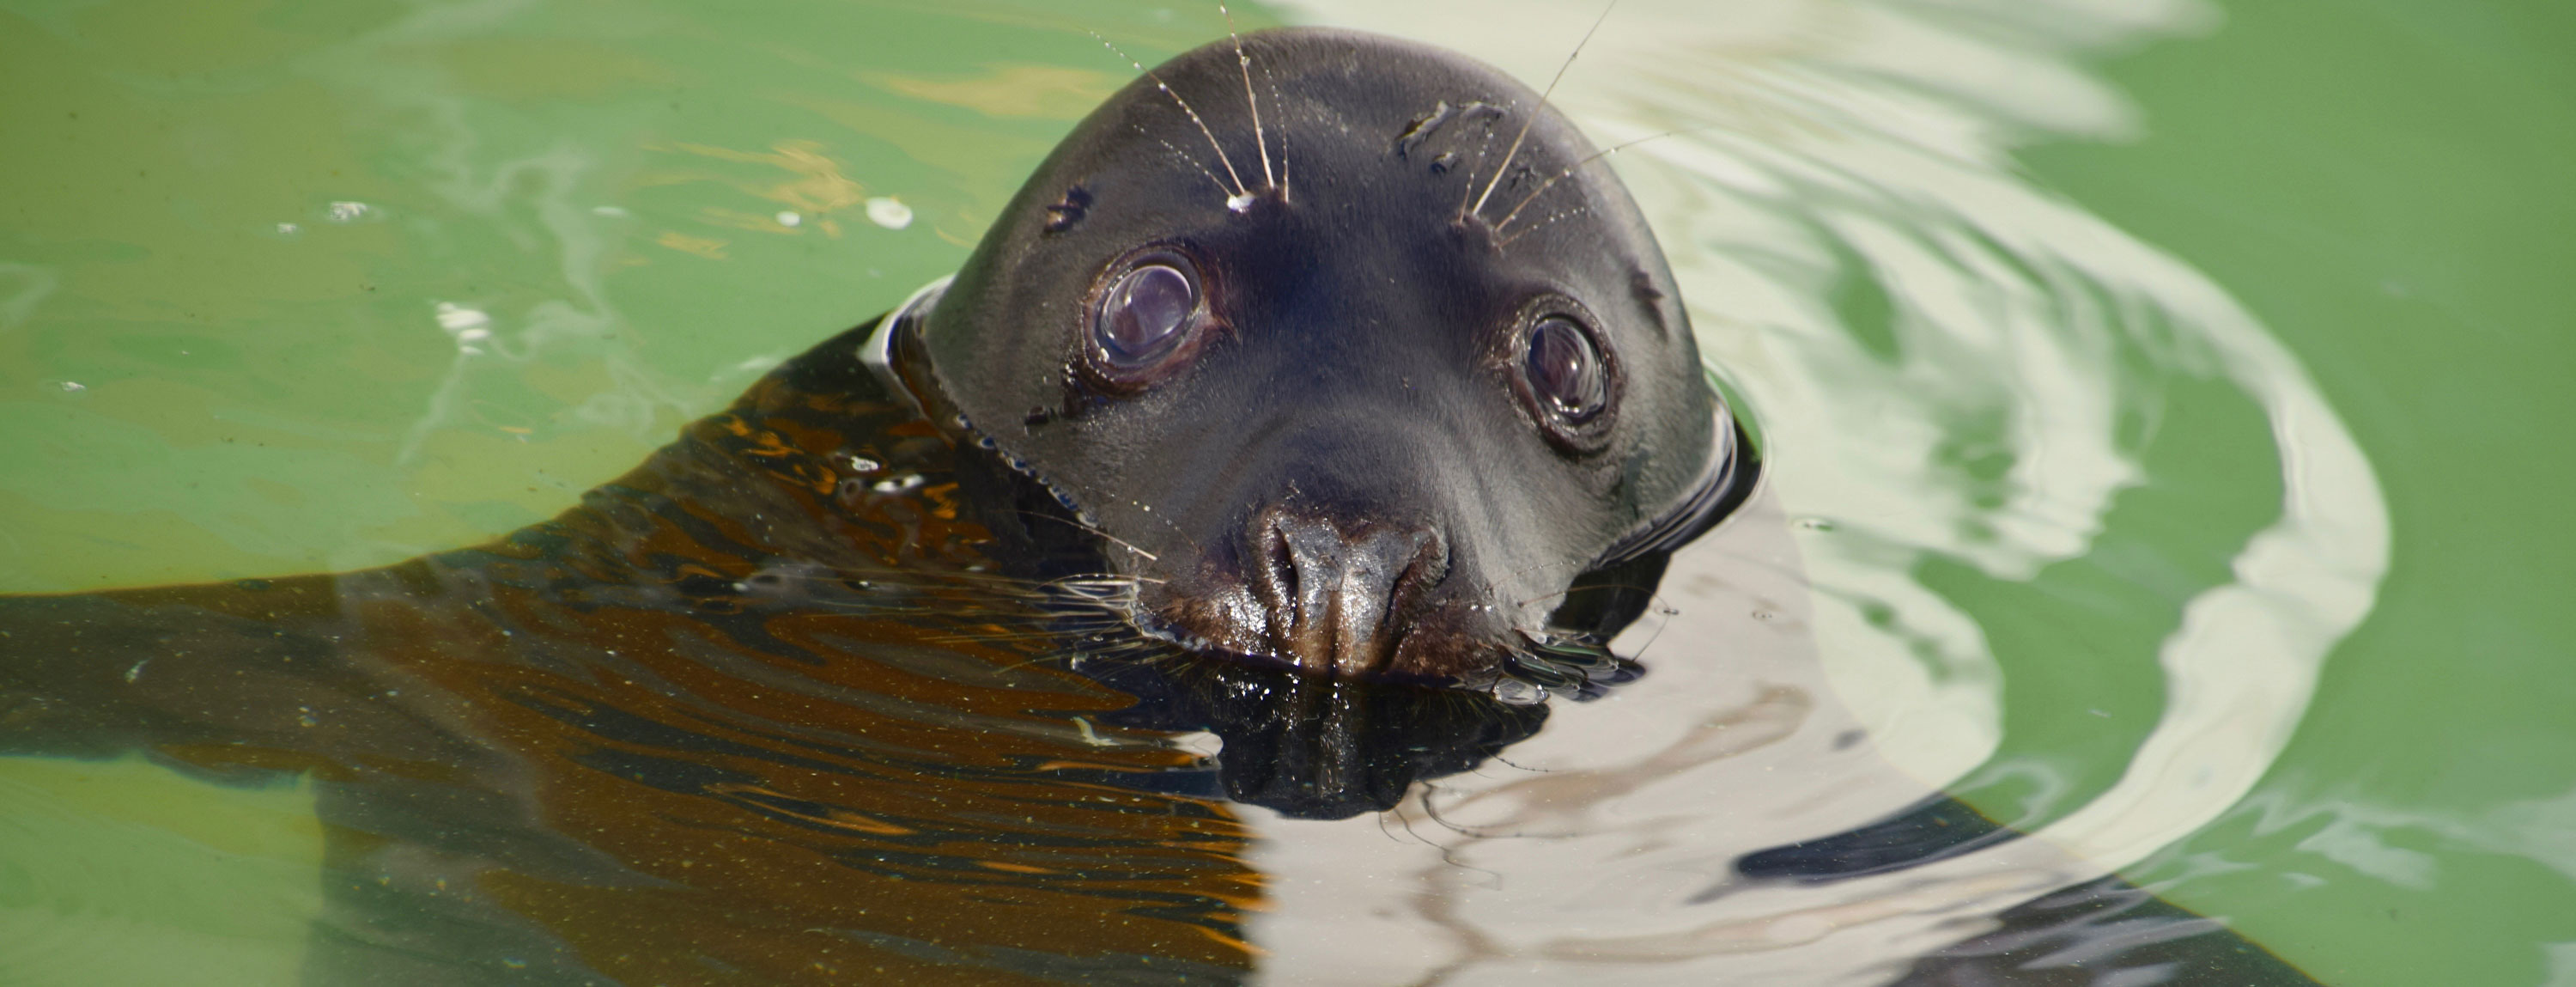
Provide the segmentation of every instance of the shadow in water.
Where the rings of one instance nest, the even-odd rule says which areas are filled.
[[[133,752],[216,781],[310,776],[326,832],[327,897],[305,977],[325,984],[1232,982],[1255,970],[1240,916],[1263,896],[1232,801],[1300,817],[1341,818],[1394,806],[1414,781],[1469,769],[1538,730],[1548,710],[1460,690],[1330,681],[1188,656],[1132,633],[1121,616],[1126,585],[1085,575],[1079,539],[1039,538],[1028,508],[852,359],[862,327],[799,358],[571,511],[495,543],[359,573],[0,600],[0,753],[112,758]],[[2004,915],[2005,926],[1924,961],[1912,983],[2152,983],[2132,975],[2177,950],[2229,984],[2305,982],[2213,924],[2113,882],[2047,897]],[[2008,834],[1949,803],[1868,830],[1745,858],[1748,878],[1809,881],[1918,863],[1957,847],[1928,832]],[[1036,577],[996,570],[995,544],[1030,549]],[[1202,731],[1223,740],[1213,760],[1180,741]]]

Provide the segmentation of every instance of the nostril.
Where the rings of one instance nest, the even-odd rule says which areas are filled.
[[[1436,528],[1413,528],[1400,537],[1412,545],[1412,552],[1386,586],[1386,621],[1392,625],[1387,637],[1404,638],[1404,627],[1438,585],[1449,578],[1448,542]]]
[[[1348,521],[1272,505],[1256,514],[1246,540],[1242,578],[1259,602],[1260,614],[1245,614],[1277,655],[1309,668],[1355,673],[1383,666],[1450,573],[1450,554],[1443,534],[1430,526],[1394,524],[1376,520]]]
[[[1407,540],[1413,544],[1413,551],[1389,586],[1387,612],[1390,620],[1399,621],[1407,619],[1426,595],[1446,579],[1450,568],[1449,554],[1445,539],[1436,529],[1419,528],[1407,533]]]
[[[1297,608],[1299,588],[1298,567],[1289,534],[1285,531],[1281,520],[1272,518],[1261,526],[1261,534],[1266,580],[1273,597],[1272,604],[1280,615],[1293,618]]]

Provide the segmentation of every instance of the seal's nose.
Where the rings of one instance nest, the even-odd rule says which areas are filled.
[[[1354,675],[1383,669],[1403,637],[1406,619],[1449,571],[1447,542],[1434,528],[1369,521],[1342,524],[1274,505],[1257,513],[1251,534],[1254,564],[1247,567],[1259,596],[1270,611],[1266,623],[1278,655],[1308,670]]]

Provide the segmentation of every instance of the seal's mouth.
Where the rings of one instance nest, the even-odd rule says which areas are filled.
[[[905,395],[962,449],[981,450],[1014,493],[993,497],[1008,504],[979,506],[1016,515],[1001,528],[1028,531],[1030,518],[1046,514],[1061,523],[1043,526],[1086,542],[1081,577],[1124,580],[1131,591],[1086,601],[1093,608],[1112,608],[1139,633],[1189,651],[1336,677],[1423,681],[1490,692],[1504,702],[1541,702],[1552,692],[1588,697],[1642,674],[1639,665],[1610,651],[1608,640],[1644,613],[1669,552],[1716,526],[1751,495],[1760,473],[1752,445],[1720,405],[1714,447],[1698,480],[1665,510],[1616,539],[1557,592],[1563,601],[1547,613],[1516,613],[1496,605],[1495,592],[1459,565],[1440,526],[1273,504],[1247,506],[1237,532],[1190,541],[1191,559],[1156,556],[1108,531],[1082,498],[974,423],[943,391],[920,335],[949,283],[945,277],[916,292],[884,319],[858,355],[890,392]]]

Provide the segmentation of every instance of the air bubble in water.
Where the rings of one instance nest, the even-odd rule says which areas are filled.
[[[865,207],[866,213],[870,220],[885,228],[898,230],[906,228],[912,222],[914,214],[909,206],[891,197],[876,197],[867,200]]]

